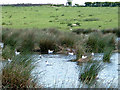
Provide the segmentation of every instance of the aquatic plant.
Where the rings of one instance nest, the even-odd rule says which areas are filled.
[[[37,86],[35,79],[35,77],[32,77],[31,73],[35,66],[32,64],[32,60],[27,56],[23,56],[19,55],[20,56],[17,56],[13,58],[12,57],[12,62],[9,62],[5,64],[2,70],[2,87],[5,88],[33,88]]]
[[[83,34],[81,33],[86,34],[88,34],[94,32],[102,32],[103,34],[107,34],[111,33],[116,35],[116,36],[120,37],[120,29],[119,28],[107,29],[100,30],[98,29],[85,29],[79,28],[81,29],[74,29],[72,32],[79,34]],[[98,26],[101,27],[101,25]]]
[[[16,51],[10,47],[12,46],[6,45],[2,50],[2,57],[5,59],[12,59],[10,58],[14,57],[15,53],[14,51]]]
[[[120,52],[120,39],[118,42],[117,49],[118,47],[118,52]]]
[[[58,39],[59,37],[59,43],[60,41],[61,46],[68,47],[74,47],[75,41],[76,39],[74,34],[68,32],[66,33],[65,33],[59,36]]]
[[[93,52],[101,53],[104,52],[105,49],[103,48],[108,47],[115,48],[115,35],[111,34],[108,34],[104,35],[100,32],[95,32],[91,33],[86,41],[86,46],[88,49],[92,49]]]
[[[17,40],[18,45],[15,47],[21,52],[32,52],[32,51],[34,48],[35,39],[35,35],[33,31],[31,30],[27,31],[25,31],[21,32],[20,36],[18,38],[18,42]]]
[[[104,51],[103,62],[109,62],[110,64],[110,58],[112,54],[113,48],[109,47],[106,47]]]
[[[80,74],[80,79],[82,82],[86,82],[87,84],[91,84],[96,78],[98,74],[103,68],[103,67],[102,63],[98,62],[91,62],[93,63],[87,62],[89,63],[85,64],[84,65],[81,69],[83,73]]]
[[[39,41],[39,46],[42,54],[43,53],[48,53],[49,48],[51,50],[55,50],[56,48],[56,42],[55,38],[50,35],[45,35],[41,37]]]
[[[15,48],[17,46],[17,42],[18,38],[15,38],[19,36],[20,30],[18,31],[13,30],[9,29],[3,29],[2,34],[2,39],[5,45],[9,45],[13,48]]]

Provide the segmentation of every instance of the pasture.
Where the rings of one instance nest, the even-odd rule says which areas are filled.
[[[3,28],[12,28],[17,29],[34,28],[42,29],[45,28],[54,28],[62,30],[79,29],[79,28],[86,29],[101,29],[99,30],[106,29],[110,29],[117,28],[118,26],[118,7],[61,7],[39,6],[21,7],[3,6],[2,9],[2,24]]]

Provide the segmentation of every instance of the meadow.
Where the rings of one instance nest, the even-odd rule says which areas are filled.
[[[105,29],[109,29],[118,28],[118,7],[57,7],[43,6],[39,6],[21,7],[3,6],[2,9],[2,24],[3,28],[11,28],[18,29],[33,28],[37,28],[41,29],[46,28],[54,28],[62,30],[68,30],[68,31],[72,29],[101,29],[99,30]]]

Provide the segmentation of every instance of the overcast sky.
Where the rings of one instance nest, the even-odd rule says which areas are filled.
[[[37,3],[38,4],[43,3],[47,3],[60,4],[66,4],[67,0],[0,0],[0,4],[11,4],[24,3],[31,3],[36,4]],[[113,2],[118,1],[120,1],[120,0],[73,0],[73,5],[76,3],[82,5],[85,3],[83,2],[89,2],[87,1],[91,2],[94,2],[99,1],[100,2],[109,1]]]

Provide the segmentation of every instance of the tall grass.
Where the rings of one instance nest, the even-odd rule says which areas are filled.
[[[74,34],[67,32],[69,33],[65,33],[59,36],[59,41],[61,45],[62,46],[66,47],[70,47],[73,48],[75,43],[75,41],[76,39]]]
[[[87,48],[92,50],[92,52],[100,53],[104,52],[106,46],[107,47],[115,48],[115,35],[111,34],[109,34],[105,35],[99,32],[94,32],[92,33],[91,33],[86,41],[86,46]]]
[[[44,29],[40,30],[36,29],[26,30],[16,30],[6,29],[4,30],[3,31],[3,43],[6,45],[8,45],[14,49],[16,49],[22,53],[27,52],[32,52],[36,49],[42,53],[47,53],[49,49],[52,50],[54,50],[56,52],[60,50],[60,47],[65,48],[72,48],[76,49],[77,55],[77,59],[81,58],[82,54],[88,53],[91,52],[97,53],[101,53],[105,52],[105,48],[107,47],[111,47],[111,50],[114,50],[115,48],[115,35],[111,34],[103,34],[100,32],[94,32],[90,33],[87,37],[80,37],[83,35],[79,35],[69,32],[65,32],[54,29]]]
[[[118,42],[117,49],[118,47],[118,52],[120,52],[120,39]]]
[[[4,49],[2,49],[2,57],[5,59],[10,59],[15,56],[15,52],[13,51],[16,51],[12,48],[10,47],[12,46],[7,45],[7,47],[6,45]]]
[[[84,66],[80,69],[84,72],[80,74],[80,79],[83,83],[84,82],[88,84],[92,84],[93,82],[96,78],[98,74],[103,68],[103,64],[97,61],[97,62],[90,63],[90,62],[84,65]]]
[[[3,41],[5,45],[9,45],[13,48],[15,48],[17,45],[17,38],[19,35],[20,31],[17,31],[9,29],[3,29],[2,34],[2,41]]]
[[[12,57],[12,62],[10,63],[6,63],[2,70],[2,87],[5,88],[32,88],[37,86],[36,81],[35,83],[35,79],[36,78],[32,77],[31,73],[35,66],[32,64],[32,61],[29,57],[25,56],[17,56],[13,58]]]
[[[35,35],[33,31],[29,30],[30,31],[25,31],[21,33],[19,37],[16,39],[18,39],[17,42],[18,43],[16,47],[20,52],[32,52],[32,51],[34,48],[35,39]]]
[[[41,51],[41,53],[47,53],[48,49],[53,50],[57,52],[59,50],[59,46],[63,47],[64,48],[68,47],[70,48],[74,48],[76,43],[76,42],[80,41],[76,36],[75,34],[69,32],[65,32],[54,29],[44,29],[40,30],[36,29],[26,30],[27,29],[22,30],[18,30],[4,29],[3,32],[2,37],[3,35],[3,43],[6,45],[8,45],[21,52],[33,52],[36,48],[40,50],[38,51]]]
[[[110,47],[106,47],[104,51],[103,62],[109,62],[110,64],[110,58],[112,54],[112,50],[114,50]]]
[[[120,37],[120,28],[114,28],[112,29],[105,29],[101,30],[93,29],[74,29],[73,32],[79,34],[83,34],[81,33],[85,34],[89,34],[93,32],[97,32],[95,31],[100,32],[104,34],[107,34],[112,33],[119,37]]]
[[[40,49],[42,53],[47,53],[49,49],[52,50],[56,50],[57,46],[56,47],[56,43],[57,45],[55,37],[49,34],[47,35],[42,35],[44,36],[40,37],[39,44]]]

